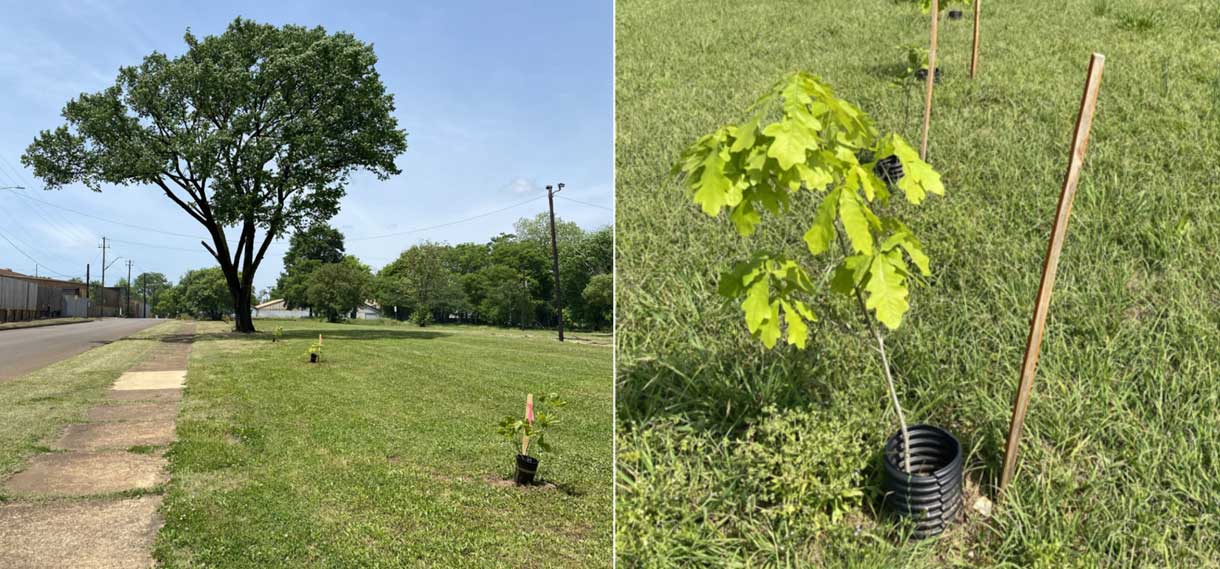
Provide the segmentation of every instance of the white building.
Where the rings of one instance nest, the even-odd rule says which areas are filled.
[[[252,318],[306,318],[310,317],[309,309],[287,309],[284,299],[275,299],[255,306],[252,310]],[[382,318],[379,309],[375,304],[366,302],[356,309],[353,318],[358,319],[366,319],[373,320]]]
[[[255,306],[252,311],[252,318],[306,318],[310,316],[308,309],[287,309],[284,299],[275,299]]]

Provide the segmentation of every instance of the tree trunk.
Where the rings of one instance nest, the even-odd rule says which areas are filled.
[[[250,291],[247,287],[245,290],[238,291],[238,293],[235,297],[235,331],[245,333],[252,333],[256,331],[252,321],[250,298]]]

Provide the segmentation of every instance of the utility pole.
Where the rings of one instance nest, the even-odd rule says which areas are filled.
[[[147,276],[145,280],[142,284],[142,303],[143,305],[141,317],[146,319],[148,315],[147,298]]]
[[[554,205],[554,195],[563,190],[565,183],[557,183],[558,188],[553,190],[552,185],[547,185],[548,199],[550,218],[550,228],[553,259],[553,275],[555,291],[555,308],[557,317],[558,335],[559,342],[564,342],[563,317],[562,310],[563,310],[560,284],[559,265],[555,222]]]
[[[85,291],[85,296],[87,303],[90,299],[90,264],[87,263],[86,268]],[[86,316],[88,315],[86,312]]]
[[[103,236],[100,248],[102,251],[102,269],[101,280],[99,288],[100,297],[99,318],[104,318],[105,291],[105,272],[107,267],[106,260],[106,256],[108,247],[106,237]]]
[[[128,259],[126,264],[128,269],[126,285],[126,300],[124,310],[126,317],[131,318],[131,271],[133,260]]]

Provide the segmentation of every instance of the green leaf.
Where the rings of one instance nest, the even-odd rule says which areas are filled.
[[[878,320],[891,330],[899,328],[903,316],[910,307],[907,300],[908,292],[904,276],[905,267],[895,264],[893,257],[894,253],[874,255],[869,271],[869,278],[865,286],[868,296],[865,303],[867,308],[874,311]],[[901,257],[899,253],[897,262],[901,264]]]
[[[763,278],[755,281],[749,287],[746,297],[741,306],[744,311],[748,329],[752,333],[758,333],[763,326],[771,316],[772,310],[769,292],[769,279]]]
[[[747,237],[751,235],[761,220],[761,216],[749,201],[745,201],[731,210],[730,218],[740,235]]]
[[[787,301],[782,301],[780,303],[784,313],[784,319],[787,326],[787,341],[790,345],[794,345],[800,349],[804,349],[808,338],[808,327],[802,318],[800,311],[791,303]],[[804,309],[808,314],[808,308]]]
[[[733,186],[732,181],[727,178],[724,173],[726,162],[719,152],[710,152],[703,163],[702,173],[698,180],[693,198],[706,214],[713,217],[719,214],[720,210],[728,203],[727,195]]]
[[[819,255],[827,251],[831,242],[835,237],[835,217],[841,190],[835,189],[826,195],[819,205],[812,225],[804,235],[804,239],[812,255]]]
[[[860,254],[871,255],[873,251],[873,236],[869,228],[870,220],[865,211],[866,207],[861,203],[858,195],[853,191],[840,191],[839,201],[839,215],[845,231],[854,250]]]
[[[856,288],[864,279],[867,275],[871,261],[871,257],[864,255],[856,255],[845,258],[836,268],[831,283],[832,291],[841,294],[853,294]]]
[[[785,119],[769,125],[763,130],[764,134],[773,138],[768,151],[767,155],[776,159],[783,170],[791,169],[795,164],[805,162],[807,151],[816,149],[818,145],[817,132],[806,125],[794,120]]]

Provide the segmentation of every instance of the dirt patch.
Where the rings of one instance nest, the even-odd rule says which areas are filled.
[[[87,420],[95,422],[127,421],[170,420],[176,418],[178,411],[178,405],[169,401],[164,403],[141,403],[100,405],[87,410]]]
[[[531,485],[518,485],[514,479],[492,475],[488,475],[483,479],[489,484],[498,488],[511,488],[527,492],[553,490],[559,490],[559,486],[551,482],[544,480],[540,481],[536,480]]]
[[[182,396],[182,389],[141,389],[139,390],[109,390],[107,394],[107,398],[112,401],[143,401],[162,402],[171,401],[175,402],[181,400]]]
[[[147,445],[168,445],[174,440],[175,426],[172,420],[151,421],[79,424],[69,426],[54,447],[69,450],[83,450],[126,449],[134,446]]]
[[[0,506],[0,556],[6,567],[63,567],[108,569],[154,567],[151,551],[156,534],[163,522],[157,511],[161,501],[161,496],[146,496],[138,498],[117,501],[79,502],[60,504],[15,504]]]
[[[150,488],[169,480],[163,471],[166,461],[161,456],[135,454],[117,451],[106,452],[54,453],[35,456],[26,469],[10,478],[3,487],[8,493],[59,496],[87,496]]]

